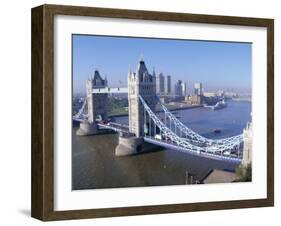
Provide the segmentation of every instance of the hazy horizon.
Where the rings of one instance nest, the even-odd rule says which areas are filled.
[[[162,73],[165,75],[171,75],[172,79],[172,92],[177,79],[187,83],[188,94],[193,91],[193,86],[195,82],[201,82],[205,91],[211,91],[221,89],[238,92],[251,92],[252,73],[251,44],[247,43],[222,42],[206,41],[164,39],[116,37],[108,36],[82,35],[73,35],[72,40],[73,50],[72,54],[73,64],[73,93],[85,93],[85,81],[93,74],[94,70],[98,70],[103,78],[106,74],[109,86],[114,87],[125,87],[127,84],[127,77],[129,66],[134,72],[140,59],[142,56],[150,73],[155,69],[156,74]]]

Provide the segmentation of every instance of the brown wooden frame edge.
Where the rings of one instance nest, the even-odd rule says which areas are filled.
[[[199,211],[242,208],[274,206],[274,19],[237,17],[206,15],[147,11],[116,9],[85,7],[54,5],[42,5],[32,9],[32,41],[31,46],[32,58],[32,140],[32,165],[31,169],[32,177],[31,186],[32,190],[31,199],[31,216],[44,221],[57,220],[92,218],[136,215],[169,213],[193,211]],[[267,27],[267,98],[268,102],[267,107],[267,130],[268,134],[267,141],[267,199],[262,199],[196,203],[163,205],[130,207],[116,208],[93,209],[62,211],[54,211],[54,202],[53,179],[54,175],[53,166],[53,109],[53,27],[55,15],[66,15],[120,18],[150,20],[203,23],[233,25],[250,26]]]

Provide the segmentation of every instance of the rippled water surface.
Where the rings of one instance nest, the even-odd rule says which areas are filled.
[[[109,188],[126,187],[149,186],[172,185],[177,185],[190,183],[186,176],[187,174],[192,175],[193,180],[201,180],[212,168],[233,170],[237,165],[215,160],[211,160],[171,150],[164,150],[131,156],[121,157],[116,157],[114,154],[118,139],[118,134],[110,134],[81,137],[74,135],[78,127],[74,127],[72,141],[72,189],[79,189]],[[249,119],[251,110],[251,102],[229,101],[227,107],[223,109],[215,111],[204,108],[197,108],[178,111],[176,114],[182,122],[198,133],[209,138],[219,138],[232,136],[242,133],[244,127]],[[128,123],[128,117],[121,117],[116,118],[117,122]],[[214,133],[214,129],[219,129],[222,133]]]

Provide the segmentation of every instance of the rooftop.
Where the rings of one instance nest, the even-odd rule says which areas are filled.
[[[217,183],[225,183],[232,182],[238,179],[238,176],[233,172],[226,171],[222,170],[214,169],[215,170],[211,170],[210,172],[203,181],[204,184]]]

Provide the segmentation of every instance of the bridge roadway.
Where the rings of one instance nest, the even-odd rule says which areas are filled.
[[[92,93],[95,94],[99,94],[114,93],[114,94],[119,93],[128,93],[128,88],[126,87],[107,87],[103,88],[96,88],[92,89]]]
[[[241,159],[240,158],[224,155],[222,152],[220,155],[212,153],[212,152],[201,151],[183,148],[174,143],[167,140],[160,140],[155,138],[151,136],[145,136],[143,140],[149,143],[160,146],[164,148],[170,149],[187,153],[194,155],[217,160],[222,160],[235,163],[241,163]],[[128,135],[132,135],[133,137],[133,134],[129,132],[129,128],[128,125],[120,124],[112,122],[111,123],[103,124],[99,123],[98,125],[100,128],[113,130],[113,131],[117,132],[121,132]]]
[[[160,146],[164,148],[170,149],[183,152],[202,157],[209,158],[217,160],[222,160],[235,163],[241,163],[241,159],[236,157],[228,156],[221,154],[220,155],[209,152],[200,151],[196,150],[188,149],[182,147],[168,140],[160,140],[155,138],[151,136],[145,136],[143,140],[149,143]],[[130,134],[128,125],[111,122],[106,124],[98,123],[99,128],[102,129],[107,129],[112,130],[119,133],[123,133],[130,136],[134,136],[135,135],[131,133]],[[80,120],[75,119],[79,122]]]
[[[241,163],[241,159],[236,157],[228,156],[224,155],[221,153],[220,155],[209,152],[195,150],[189,149],[184,148],[168,140],[160,140],[155,138],[151,136],[145,136],[143,140],[149,143],[160,146],[164,148],[170,149],[187,153],[194,155],[217,160],[222,160],[235,163]],[[102,129],[107,129],[112,130],[119,133],[123,133],[130,136],[134,136],[134,134],[130,133],[129,130],[129,126],[124,124],[120,124],[112,122],[110,122],[106,124],[98,123],[99,128]],[[77,119],[75,120],[79,121],[81,120]]]
[[[116,132],[120,132],[125,134],[133,136],[135,134],[130,133],[129,130],[129,126],[124,124],[120,124],[112,122],[110,122],[106,124],[100,123],[98,123],[99,128],[102,129],[108,129],[112,130]]]
[[[189,149],[184,148],[172,142],[165,140],[160,140],[156,139],[153,137],[146,136],[144,137],[144,141],[145,141],[152,144],[160,146],[164,148],[170,149],[183,152],[202,157],[209,158],[217,160],[222,160],[235,163],[241,163],[241,159],[236,157],[227,156],[222,154],[220,155],[209,152],[200,151]]]

